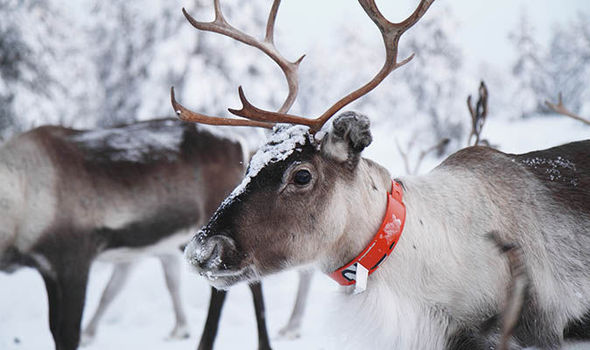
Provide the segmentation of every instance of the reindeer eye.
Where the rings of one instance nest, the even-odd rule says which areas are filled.
[[[297,171],[294,176],[294,183],[297,185],[304,185],[308,184],[311,180],[312,176],[310,172],[307,170],[303,169]]]

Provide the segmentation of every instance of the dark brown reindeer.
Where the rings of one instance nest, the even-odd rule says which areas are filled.
[[[530,286],[509,346],[513,349],[534,346],[546,349],[560,349],[566,327],[590,314],[590,141],[575,142],[545,150],[521,154],[507,154],[487,147],[475,146],[458,151],[427,175],[392,179],[388,171],[373,161],[361,157],[361,151],[371,143],[369,120],[358,113],[346,112],[335,119],[330,129],[321,130],[323,125],[342,108],[370,91],[395,69],[411,60],[397,61],[397,46],[400,36],[423,16],[433,1],[423,0],[407,19],[399,23],[390,23],[378,10],[373,0],[358,1],[382,33],[386,48],[386,62],[380,72],[367,84],[338,101],[317,119],[264,111],[249,104],[240,88],[243,109],[230,112],[249,120],[240,120],[241,125],[286,123],[295,125],[276,125],[268,141],[253,157],[244,180],[224,201],[205,227],[200,230],[185,250],[185,256],[193,267],[217,288],[227,288],[241,281],[251,281],[290,268],[312,263],[347,287],[339,320],[350,326],[345,333],[366,341],[363,348],[396,349],[494,349],[500,332],[497,315],[501,314],[511,276],[508,263],[486,233],[497,231],[500,241],[517,243],[522,253],[522,263],[530,275]],[[233,125],[234,119],[199,116],[201,122]],[[197,115],[180,106],[173,98],[173,107],[182,119]]]
[[[128,257],[133,254],[157,254],[177,249],[189,240],[192,229],[203,224],[243,175],[247,152],[239,140],[220,136],[198,127],[171,119],[163,119],[137,123],[103,130],[84,131],[52,126],[36,128],[9,141],[0,150],[0,200],[2,211],[0,230],[0,270],[12,270],[20,266],[29,266],[38,270],[44,279],[49,299],[49,323],[57,350],[71,350],[78,348],[81,319],[90,264],[98,256],[106,260],[111,256]],[[199,349],[212,349],[221,307],[218,293],[214,295]],[[254,297],[261,349],[269,349],[260,284],[254,282],[251,287]]]

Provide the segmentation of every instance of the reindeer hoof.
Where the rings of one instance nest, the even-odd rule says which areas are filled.
[[[301,336],[300,330],[298,329],[286,327],[279,330],[278,336],[277,339],[291,340],[295,340],[300,338]]]
[[[80,347],[85,347],[90,345],[94,342],[95,338],[95,333],[85,332],[83,332],[80,337]]]
[[[186,339],[190,337],[190,333],[188,327],[185,325],[181,326],[177,326],[174,328],[166,339],[166,340],[173,341],[181,340]]]

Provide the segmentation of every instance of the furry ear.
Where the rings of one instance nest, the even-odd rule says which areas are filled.
[[[332,128],[324,138],[322,142],[322,154],[341,162],[348,162],[352,167],[356,166],[361,153],[372,141],[372,136],[370,130],[370,120],[365,116],[355,112],[345,112],[340,115],[333,121]]]

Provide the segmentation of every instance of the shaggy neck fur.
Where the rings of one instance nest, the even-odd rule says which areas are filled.
[[[387,170],[372,161],[365,159],[361,159],[357,167],[353,183],[336,183],[334,191],[335,195],[344,196],[337,203],[346,203],[346,211],[336,214],[341,222],[343,217],[351,219],[346,221],[343,229],[343,233],[321,261],[321,268],[324,273],[330,273],[339,268],[351,260],[364,250],[379,228],[386,210],[387,194],[391,189],[391,178]]]
[[[482,191],[476,178],[463,178],[458,174],[449,174],[443,171],[435,171],[428,175],[402,179],[405,188],[404,201],[407,208],[407,216],[404,232],[395,250],[376,272],[369,277],[367,291],[359,295],[350,295],[353,289],[346,286],[343,301],[351,317],[338,317],[346,322],[353,321],[345,329],[358,329],[358,325],[369,324],[371,329],[362,330],[364,336],[354,335],[374,348],[393,349],[443,349],[449,333],[455,332],[463,321],[470,322],[469,315],[479,314],[486,315],[498,307],[494,301],[501,300],[508,278],[505,262],[484,235],[494,226],[493,219],[498,217],[483,203],[474,206],[468,193],[477,194]],[[363,250],[378,229],[385,211],[386,203],[386,193],[390,188],[391,179],[387,170],[365,159],[360,162],[354,186],[363,194],[354,198],[345,198],[350,208],[345,217],[349,218],[342,236],[322,261],[323,272],[330,272],[347,262]],[[467,256],[470,251],[481,251],[481,256],[473,257]],[[470,205],[469,215],[463,215]],[[457,285],[464,285],[463,291],[458,289]],[[441,192],[441,183],[446,184]],[[465,235],[474,232],[478,235]]]

